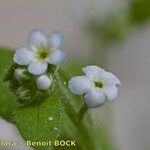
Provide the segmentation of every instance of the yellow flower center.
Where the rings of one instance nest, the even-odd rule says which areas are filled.
[[[40,47],[37,52],[36,57],[39,59],[43,59],[41,60],[45,59],[49,54],[50,56],[50,49],[46,47]]]
[[[94,84],[95,82],[95,87],[100,88],[101,88],[105,85],[103,83],[99,81],[95,81]]]

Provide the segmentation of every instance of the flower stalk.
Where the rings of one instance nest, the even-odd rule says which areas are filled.
[[[84,103],[79,112],[79,122],[81,122],[84,118],[84,117],[88,111],[89,109]]]
[[[87,106],[85,105],[83,105],[83,106],[79,112],[76,111],[74,107],[70,102],[70,100],[74,100],[73,97],[69,96],[70,95],[68,89],[64,87],[62,80],[59,75],[58,73],[59,72],[55,73],[55,75],[57,82],[59,85],[60,89],[62,92],[65,98],[65,110],[66,114],[67,114],[77,130],[82,140],[81,142],[83,142],[85,147],[87,148],[85,149],[90,149],[94,150],[95,148],[94,144],[94,140],[93,140],[87,127],[84,121],[83,120],[83,119],[85,115],[88,110]]]

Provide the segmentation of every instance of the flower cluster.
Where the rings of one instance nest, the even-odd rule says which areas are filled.
[[[120,85],[120,81],[119,80],[116,76],[109,72],[108,72],[101,68],[96,66],[88,66],[86,67],[85,67],[81,70],[86,74],[83,76],[77,76],[72,78],[69,82],[69,87],[72,93],[80,95],[83,95],[86,105],[91,108],[100,106],[106,101],[112,101],[116,98],[118,93],[118,89],[117,86]]]
[[[64,60],[65,56],[65,55],[61,47],[63,40],[63,35],[62,33],[57,31],[53,32],[47,37],[45,35],[42,31],[35,29],[31,31],[28,36],[28,46],[22,47],[23,48],[18,48],[15,53],[13,59],[15,63],[19,65],[28,66],[27,69],[29,73],[39,76],[38,78],[37,76],[36,82],[38,89],[43,90],[47,90],[51,85],[53,80],[51,76],[46,75],[46,72],[48,68],[48,64],[55,65],[62,62]],[[14,74],[16,78],[20,78],[24,76],[23,73],[23,72],[27,71],[24,69],[16,69]]]
[[[28,37],[28,46],[20,48],[17,49],[14,55],[13,61],[20,67],[15,68],[14,73],[14,77],[17,79],[24,78],[28,78],[26,74],[26,72],[30,73],[34,77],[36,77],[36,81],[33,81],[36,83],[36,87],[41,91],[45,91],[49,89],[51,86],[54,79],[53,78],[48,72],[48,68],[52,65],[56,66],[64,60],[65,56],[65,55],[61,47],[63,40],[63,35],[62,33],[57,31],[53,32],[47,37],[45,35],[42,31],[36,29],[36,30],[31,31],[31,32]],[[118,92],[118,87],[120,83],[119,79],[113,74],[97,66],[87,66],[82,69],[82,70],[85,74],[85,75],[73,77],[71,79],[69,82],[69,88],[71,92],[75,94],[82,95],[84,99],[85,104],[90,108],[101,106],[103,104],[107,101],[111,102],[115,100],[117,96]],[[22,97],[22,95],[28,95],[28,90],[27,90],[23,90],[22,94],[20,95],[23,100],[27,97],[23,98]],[[38,92],[35,92],[35,98],[37,98],[39,94]],[[27,88],[25,84],[26,89],[30,86],[27,83]],[[27,66],[21,68],[20,66]],[[31,82],[32,78],[29,82]],[[22,86],[20,90],[22,90]]]

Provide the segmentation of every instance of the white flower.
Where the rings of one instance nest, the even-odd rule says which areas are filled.
[[[102,105],[106,100],[108,101],[112,101],[116,98],[118,93],[118,89],[117,86],[120,85],[120,81],[119,80],[116,76],[109,72],[108,72],[101,68],[96,66],[86,66],[88,67],[84,67],[82,70],[85,74],[85,76],[77,76],[72,78],[69,82],[69,87],[72,93],[80,95],[84,95],[84,100],[87,106],[93,108],[91,107],[96,107]]]
[[[28,67],[28,71],[33,74],[36,75],[40,75],[46,72],[47,68],[48,68],[48,64],[53,64],[55,65],[63,61],[65,56],[64,52],[61,50],[61,46],[63,39],[63,35],[62,33],[57,31],[53,32],[47,37],[45,35],[42,31],[35,29],[31,31],[28,36],[28,44],[30,44],[26,47],[24,47],[17,49],[14,55],[14,62],[20,65],[29,65]]]
[[[17,69],[15,69],[14,75],[16,79],[24,78],[25,77],[24,72],[27,70],[19,68]]]
[[[43,90],[48,90],[46,89],[50,88],[51,84],[52,84],[52,80],[53,80],[51,76],[50,78],[46,75],[43,75],[39,76],[36,80],[36,84],[38,89]]]

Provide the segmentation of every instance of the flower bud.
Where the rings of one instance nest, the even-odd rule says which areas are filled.
[[[15,69],[14,75],[16,79],[24,78],[25,77],[24,72],[27,70],[23,69]]]
[[[52,77],[49,78],[47,75],[43,75],[39,76],[36,80],[36,84],[38,89],[43,90],[47,90],[49,87],[50,89],[50,87],[52,83]]]

